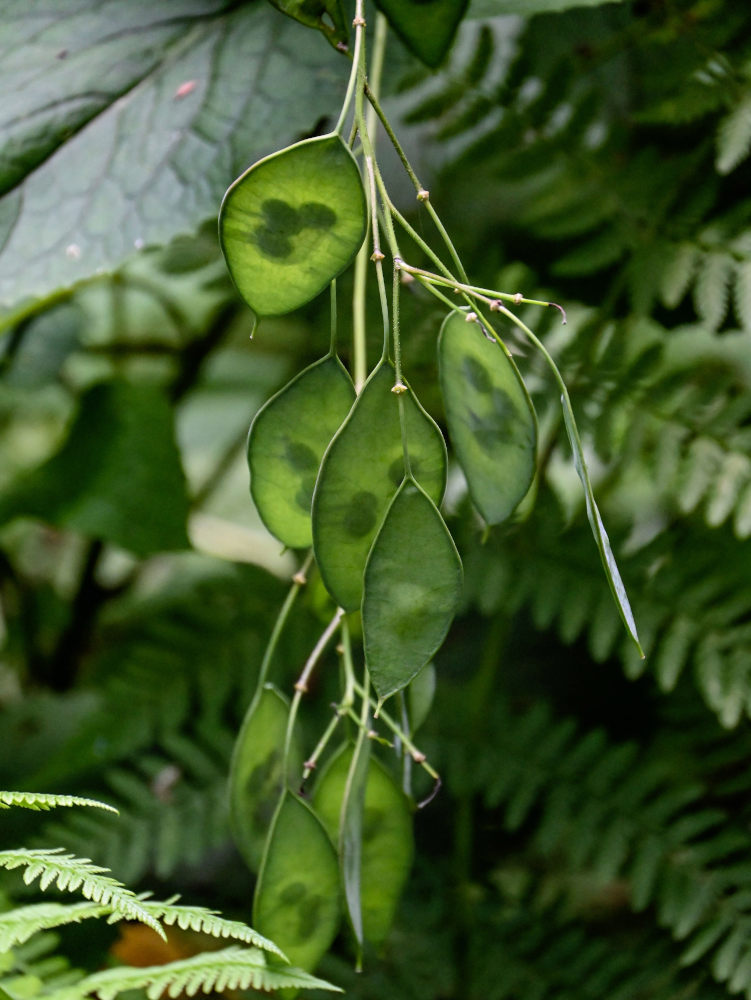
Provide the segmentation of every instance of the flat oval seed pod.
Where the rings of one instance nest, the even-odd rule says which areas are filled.
[[[291,548],[309,547],[312,541],[311,506],[316,479],[322,457],[333,436],[346,417],[355,399],[354,385],[338,358],[330,355],[305,369],[263,406],[252,423],[248,440],[248,455],[251,494],[264,524],[283,544]]]
[[[225,196],[219,214],[219,234],[228,269],[241,295],[259,316],[277,315],[292,311],[315,297],[350,264],[364,240],[367,225],[365,198],[360,175],[355,159],[337,134],[329,134],[300,142],[255,163],[231,185]]]
[[[275,688],[267,683],[250,705],[234,747],[229,776],[230,817],[234,839],[247,864],[253,872],[258,872],[272,820],[287,781],[300,774],[303,756],[294,733],[289,755],[287,775],[283,774],[283,754],[289,709],[288,700]]]
[[[468,0],[376,0],[377,5],[383,11],[392,27],[412,52],[423,62],[432,68],[438,66],[450,48],[460,22],[468,6]]]
[[[438,342],[439,375],[449,435],[466,477],[471,498],[484,519],[490,524],[497,524],[507,519],[529,490],[536,470],[537,422],[528,393],[514,362],[503,348],[486,340],[476,323],[467,323],[464,314],[453,311],[443,323]]]
[[[333,599],[348,611],[356,610],[361,604],[363,572],[369,550],[390,501],[403,479],[404,465],[397,396],[391,391],[395,378],[391,364],[381,364],[371,375],[344,423],[333,439],[322,461],[313,499],[313,542],[316,559],[324,582]],[[446,483],[446,450],[440,431],[409,390],[403,394],[409,452],[413,475],[435,502],[440,504]]]
[[[364,938],[377,946],[385,939],[393,922],[397,906],[412,864],[414,849],[411,809],[408,800],[389,773],[378,760],[371,756],[366,782],[362,826],[361,881],[360,889]],[[352,748],[342,748],[331,760],[321,774],[314,792],[313,801],[316,811],[331,837],[336,839],[339,834],[342,805],[352,758]]]
[[[405,687],[427,663],[442,643],[459,605],[462,591],[462,565],[452,538],[434,503],[413,481],[405,480],[391,503],[372,547],[365,570],[362,609],[363,640],[366,664],[376,692],[382,700]]]
[[[333,941],[339,926],[341,911],[339,873],[335,849],[319,819],[308,805],[289,791],[285,791],[274,818],[268,839],[254,899],[253,925],[258,931],[276,942],[293,964],[307,971],[312,970]]]

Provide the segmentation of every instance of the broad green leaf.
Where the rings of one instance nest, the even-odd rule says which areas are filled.
[[[635,622],[628,598],[610,545],[608,536],[595,500],[574,416],[567,398],[562,395],[562,405],[565,424],[572,450],[576,469],[584,489],[587,514],[609,584],[621,617],[642,659],[644,655],[638,636]]]
[[[346,417],[355,399],[355,391],[351,379],[338,358],[330,355],[308,367],[264,405],[252,422],[248,442],[251,494],[264,524],[283,544],[291,548],[308,547],[312,543],[311,512],[312,497],[321,459],[332,438]]]
[[[0,523],[16,517],[32,517],[112,543],[140,555],[188,547],[185,527],[188,508],[184,478],[174,438],[172,413],[164,395],[157,387],[119,382],[97,384],[83,395],[76,417],[61,450],[40,467],[21,475],[0,497]]]
[[[392,924],[397,906],[411,867],[414,851],[411,810],[406,797],[385,768],[371,755],[366,780],[362,829],[361,878],[361,896],[363,931],[365,939],[376,946],[386,938]],[[343,749],[327,765],[316,786],[313,799],[314,807],[333,839],[339,836],[343,800],[353,757],[352,749]]]
[[[294,964],[308,971],[314,968],[337,934],[341,914],[339,873],[335,850],[320,820],[306,803],[287,790],[279,804],[268,839],[254,899],[253,925],[260,933],[274,941]]]
[[[337,112],[349,70],[321,39],[264,3],[237,4],[228,0],[171,0],[168,4],[142,0],[60,0],[43,5],[6,0],[0,24],[0,302],[11,304],[29,296],[43,296],[100,272],[114,269],[141,247],[162,244],[212,218],[229,182],[256,158],[308,134],[320,116]]]
[[[478,510],[489,524],[497,524],[507,519],[527,493],[534,477],[536,465],[537,422],[530,398],[515,364],[503,347],[487,340],[475,323],[467,323],[464,314],[453,311],[443,323],[438,342],[439,375],[449,434],[458,458],[466,476],[470,495]]]
[[[254,873],[259,870],[271,823],[287,781],[301,773],[302,755],[298,742],[293,735],[286,776],[283,771],[283,755],[289,710],[288,702],[280,692],[267,683],[254,699],[247,712],[234,747],[229,776],[229,793],[230,815],[235,842],[249,867]]]
[[[365,198],[360,173],[352,153],[338,135],[332,134],[306,140],[273,154],[253,165],[231,185],[222,203],[219,220],[220,240],[230,274],[243,297],[259,316],[276,315],[292,311],[314,298],[351,263],[365,238],[367,222]]]
[[[431,499],[413,481],[405,480],[390,505],[369,555],[365,571],[362,610],[363,635],[366,664],[379,698],[384,699],[406,686],[427,663],[442,643],[458,607],[462,591],[462,566],[452,538],[440,514]]]
[[[369,550],[390,501],[403,479],[404,465],[397,395],[391,392],[395,379],[392,365],[381,364],[371,375],[346,420],[332,441],[322,461],[313,500],[313,541],[316,558],[325,585],[336,602],[349,612],[361,606],[362,577]],[[436,425],[421,407],[410,390],[402,396],[405,408],[409,454],[413,474],[436,504],[440,503],[445,486],[446,468],[445,444]]]
[[[324,35],[334,46],[346,44],[348,37],[347,25],[341,5],[341,0],[268,0],[274,7],[303,24],[321,31]],[[326,19],[326,15],[330,20],[330,24]]]
[[[378,6],[386,16],[391,26],[407,46],[422,62],[433,68],[439,65],[450,48],[459,25],[466,11],[468,0],[376,0]]]

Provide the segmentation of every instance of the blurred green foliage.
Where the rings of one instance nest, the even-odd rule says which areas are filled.
[[[569,324],[530,306],[521,314],[554,354],[568,383],[602,507],[648,657],[638,661],[623,630],[592,544],[551,377],[507,332],[541,421],[536,502],[485,537],[456,466],[450,471],[447,513],[465,565],[464,607],[436,660],[436,697],[420,742],[445,782],[439,796],[415,817],[416,863],[392,932],[358,976],[352,972],[352,941],[343,932],[319,972],[361,1000],[674,1000],[751,994],[751,737],[751,194],[751,7],[733,0],[643,0],[538,15],[466,18],[448,61],[429,72],[390,39],[385,84],[387,106],[475,283],[565,303]],[[254,326],[226,276],[209,214],[238,170],[269,149],[318,130],[335,108],[347,67],[325,41],[263,5],[186,2],[155,31],[128,72],[101,85],[93,108],[79,100],[102,71],[102,53],[56,80],[71,91],[65,130],[42,118],[33,145],[21,143],[11,112],[0,126],[0,265],[5,308],[0,324],[0,786],[96,796],[117,805],[122,814],[2,815],[0,846],[58,844],[107,866],[135,887],[157,885],[248,920],[253,883],[230,839],[225,788],[232,746],[255,685],[263,649],[297,562],[267,535],[248,495],[245,438],[253,414],[286,379],[328,349],[328,302]],[[133,208],[151,224],[147,233],[123,231],[124,170],[103,171],[80,219],[66,159],[86,160],[91,134],[127,114],[132,125],[150,98],[155,105],[154,143],[174,133],[178,154],[163,163],[152,149]],[[444,311],[412,285],[403,301],[405,368],[422,403],[440,419],[434,350]],[[275,659],[273,681],[287,693],[332,608],[314,571]],[[50,953],[91,969],[101,965],[117,932],[105,926],[88,938],[71,928],[56,945],[43,933],[24,947],[30,995],[43,991]],[[44,6],[46,41],[24,51],[39,62],[99,45],[108,13],[130,5],[90,5],[84,41]],[[310,694],[303,735],[310,748],[328,721],[337,673],[333,654]],[[21,120],[33,111],[18,51],[0,69]],[[268,69],[267,90],[245,86],[260,40],[280,59]],[[44,195],[62,206],[32,249],[34,199]],[[380,320],[373,292],[367,329],[373,364],[379,353]],[[24,12],[12,3],[0,42],[10,52]],[[126,163],[150,131],[118,132]],[[175,89],[196,80],[195,115]],[[0,886],[19,901],[31,891],[8,878]],[[404,198],[421,233],[431,220]],[[350,319],[340,310],[345,356]],[[84,241],[102,228],[102,249]],[[416,795],[430,791],[414,773]]]

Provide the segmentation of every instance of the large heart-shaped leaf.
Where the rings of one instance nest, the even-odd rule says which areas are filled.
[[[213,216],[229,182],[253,160],[310,132],[321,116],[335,113],[346,83],[348,68],[320,38],[264,3],[239,4],[226,0],[126,0],[59,0],[44,4],[10,0],[2,4],[0,35],[0,303],[11,304],[27,296],[42,296],[117,266],[141,247],[164,243]]]
[[[258,315],[286,314],[311,300],[350,264],[364,240],[367,224],[365,197],[359,170],[352,154],[339,136],[334,133],[301,142],[267,157],[250,167],[228,190],[221,207],[219,223],[220,239],[230,273],[241,294]]]

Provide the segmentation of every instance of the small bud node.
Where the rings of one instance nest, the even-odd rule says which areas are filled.
[[[417,193],[416,197],[419,202],[425,202],[429,200],[430,195],[428,190],[424,189],[420,189]]]
[[[366,21],[364,17],[356,16],[352,22],[353,27],[366,27]]]
[[[307,582],[306,574],[300,570],[293,575],[292,579],[294,583],[300,586],[304,586]]]
[[[415,763],[421,764],[425,762],[427,758],[425,754],[418,750],[414,750],[411,754],[412,758]]]
[[[307,693],[308,687],[305,682],[297,681],[294,685],[295,690],[301,693]]]
[[[407,387],[400,381],[392,387],[391,392],[398,395],[403,393],[407,391]]]
[[[468,312],[466,315],[465,320],[467,323],[471,323],[476,322],[478,318],[476,312]]]
[[[379,262],[385,259],[385,255],[379,250],[375,249],[370,258],[371,262]]]
[[[344,645],[340,643],[336,645],[335,650],[337,654],[342,655],[343,655],[344,651]]]
[[[491,302],[489,307],[491,312],[500,312],[503,308],[503,304],[501,300],[497,299]]]
[[[514,296],[513,300],[516,305],[520,304],[522,301],[524,296],[521,292],[517,292]]]
[[[305,772],[307,772],[306,776],[316,768],[316,761],[310,759],[305,761],[303,767]]]

